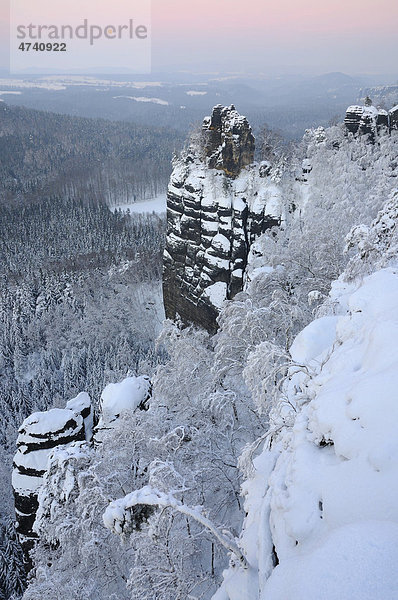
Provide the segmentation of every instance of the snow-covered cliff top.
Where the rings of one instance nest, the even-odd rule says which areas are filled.
[[[398,578],[395,565],[398,558],[398,432],[398,269],[385,268],[369,276],[361,283],[340,284],[335,287],[333,302],[341,301],[339,317],[324,317],[313,322],[298,335],[291,350],[294,361],[303,365],[286,382],[285,393],[292,406],[293,426],[285,426],[278,410],[274,412],[272,428],[275,432],[262,453],[255,461],[256,476],[244,484],[247,517],[240,543],[252,566],[248,572],[238,568],[227,571],[222,589],[214,596],[214,600],[241,600],[245,598],[267,600],[372,600],[395,600],[398,596]]]

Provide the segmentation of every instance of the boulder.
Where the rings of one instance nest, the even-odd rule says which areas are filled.
[[[68,445],[76,441],[90,440],[92,436],[93,418],[93,413],[89,395],[83,392],[68,402],[65,409],[56,408],[45,412],[37,412],[26,418],[19,429],[19,434],[17,440],[17,451],[14,457],[13,465],[12,482],[14,493],[17,524],[16,528],[25,554],[28,567],[30,567],[29,551],[32,547],[37,536],[33,530],[33,526],[38,508],[38,496],[46,469],[49,456],[56,447]]]
[[[152,395],[152,384],[148,376],[141,376],[139,377],[129,377],[118,383],[114,383],[108,384],[101,394],[101,417],[97,427],[107,426],[118,418],[123,412],[139,410],[148,410],[148,403]]]

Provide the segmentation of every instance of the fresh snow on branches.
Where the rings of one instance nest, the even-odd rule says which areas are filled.
[[[195,520],[210,531],[221,544],[238,559],[244,569],[248,567],[246,559],[239,548],[233,540],[233,536],[225,531],[221,532],[203,513],[203,507],[198,507],[192,508],[185,505],[171,494],[166,494],[148,486],[135,491],[125,497],[112,502],[106,510],[103,516],[103,520],[106,527],[118,534],[121,534],[131,526],[131,517],[135,506],[152,506],[170,508]]]
[[[255,461],[255,476],[244,484],[246,518],[240,543],[250,562],[251,578],[235,566],[228,571],[221,591],[214,596],[215,600],[241,600],[241,598],[283,600],[294,595],[297,600],[352,600],[397,599],[398,579],[394,565],[398,556],[398,445],[396,431],[398,419],[398,268],[386,268],[369,276],[361,283],[346,283],[340,317],[323,317],[313,322],[298,335],[291,349],[293,359],[302,361],[306,369],[301,372],[294,371],[285,381],[284,392],[290,402],[294,420],[291,427],[276,409],[271,414],[271,427],[278,431],[267,441],[262,454]]]

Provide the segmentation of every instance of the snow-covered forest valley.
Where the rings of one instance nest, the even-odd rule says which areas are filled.
[[[249,123],[233,107],[215,107],[211,116],[188,134],[184,147],[177,132],[97,119],[76,118],[2,105],[0,115],[0,443],[1,461],[0,600],[358,600],[398,600],[398,514],[398,341],[398,108],[377,109],[368,97],[364,106],[349,107],[345,121],[307,130],[301,141],[288,141],[265,125],[254,138]],[[166,193],[168,181],[167,215],[123,212],[113,206]]]

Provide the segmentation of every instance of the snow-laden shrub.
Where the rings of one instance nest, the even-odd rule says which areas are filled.
[[[354,278],[368,274],[374,270],[381,268],[390,264],[396,264],[398,255],[398,191],[395,190],[378,214],[376,218],[370,226],[362,225],[357,226],[352,229],[347,236],[346,241],[346,250],[353,248],[357,249],[357,254],[352,258],[347,267],[345,274],[346,280],[353,280]]]
[[[314,321],[299,334],[290,350],[293,360],[280,397],[270,415],[270,428],[273,433],[264,440],[264,450],[254,461],[254,474],[244,485],[246,517],[239,545],[247,557],[251,569],[249,573],[236,566],[228,571],[222,589],[214,596],[214,600],[238,600],[242,598],[283,600],[293,595],[300,600],[335,599],[349,600],[395,599],[398,591],[398,579],[393,565],[398,556],[398,512],[395,500],[398,477],[397,467],[398,447],[396,442],[398,349],[397,339],[398,271],[390,267],[365,278],[362,284],[352,283],[334,292],[343,299],[340,305],[341,316],[322,317]],[[286,420],[287,399],[290,405],[291,421]],[[305,368],[297,373],[293,363],[302,363]]]

